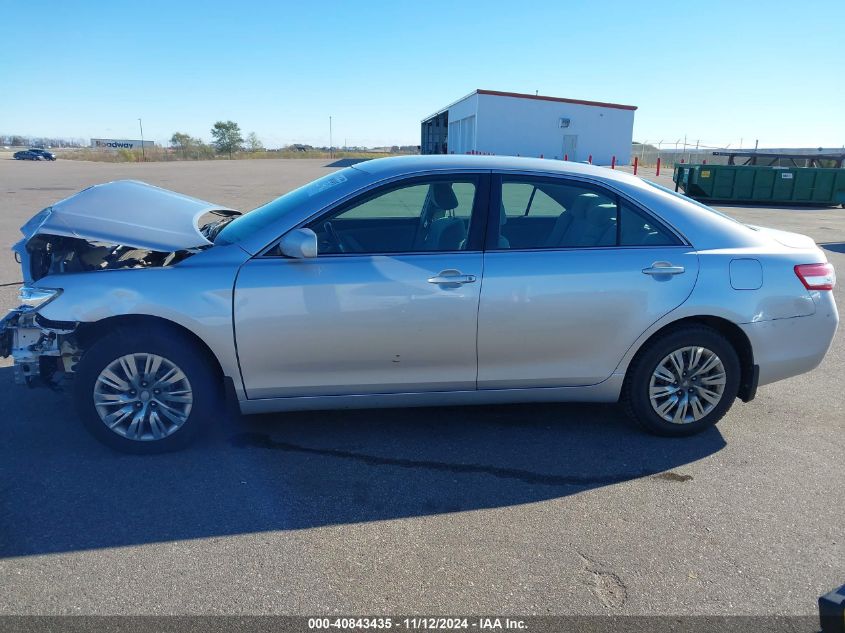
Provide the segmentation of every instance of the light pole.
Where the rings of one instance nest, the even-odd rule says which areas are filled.
[[[141,141],[142,147],[141,145],[142,153],[142,161],[146,162],[145,161],[145,155],[144,140],[142,122],[141,118],[138,118],[140,130],[141,137]]]

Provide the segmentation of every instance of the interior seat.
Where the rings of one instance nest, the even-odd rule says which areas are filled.
[[[611,246],[615,244],[616,219],[616,204],[600,204],[601,196],[593,193],[585,193],[576,197],[571,207],[560,214],[545,244],[546,247],[578,247]]]
[[[466,227],[463,219],[454,216],[454,210],[458,207],[459,203],[450,183],[446,182],[440,182],[430,185],[430,203],[433,208],[428,215],[434,218],[430,222],[428,229],[423,231],[423,238],[419,249],[429,251],[448,251],[461,249],[466,237]]]

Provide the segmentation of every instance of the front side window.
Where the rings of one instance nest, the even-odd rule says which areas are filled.
[[[504,177],[502,181],[499,220],[498,249],[545,249],[675,245],[680,243],[670,231],[651,218],[620,199],[615,194],[587,184],[543,178]]]
[[[318,254],[369,254],[454,251],[466,250],[477,186],[474,178],[448,179],[440,179],[418,180],[379,191],[318,219],[307,225],[318,235]]]

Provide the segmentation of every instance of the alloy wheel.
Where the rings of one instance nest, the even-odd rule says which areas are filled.
[[[701,346],[688,346],[673,351],[658,363],[651,376],[649,387],[649,397],[653,409],[662,419],[675,424],[688,424],[699,421],[713,411],[722,399],[726,384],[726,371],[722,360],[713,351]]]
[[[164,357],[149,353],[134,353],[119,357],[108,365],[99,375],[95,383],[93,397],[96,410],[102,422],[112,431],[128,439],[140,441],[153,441],[162,439],[174,433],[186,423],[193,405],[193,392],[187,376],[176,364]]]

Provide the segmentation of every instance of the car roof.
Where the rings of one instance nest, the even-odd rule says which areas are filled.
[[[416,155],[375,159],[355,164],[352,168],[382,178],[418,172],[445,170],[477,170],[545,172],[554,175],[575,175],[586,176],[630,184],[638,179],[629,174],[604,167],[568,161],[523,157],[467,155]]]

